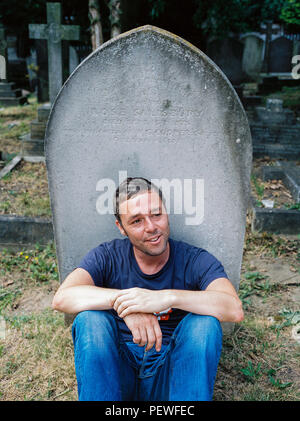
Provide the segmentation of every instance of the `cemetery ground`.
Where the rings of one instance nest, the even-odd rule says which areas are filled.
[[[244,321],[236,325],[233,334],[224,336],[223,349],[215,386],[214,401],[296,401],[300,399],[300,311],[299,307],[300,293],[300,235],[289,236],[251,232],[250,214],[248,214],[239,295],[243,303],[245,314]],[[59,285],[56,255],[53,242],[46,246],[34,245],[10,249],[2,247],[0,251],[0,313],[5,322],[4,336],[0,337],[0,400],[5,401],[43,400],[48,401],[77,400],[77,390],[73,356],[73,348],[70,325],[66,325],[64,315],[51,309],[52,298]],[[49,202],[46,171],[44,163],[30,163],[22,161],[0,181],[0,214],[51,217]],[[1,111],[0,124],[1,132],[0,143],[3,165],[20,150],[20,136],[28,132],[30,123],[36,116],[37,104],[32,96],[27,106],[7,107]],[[252,193],[259,200],[264,192],[276,192],[275,197],[279,206],[293,206],[289,193],[279,182],[264,182],[252,175]],[[273,160],[254,160],[254,169],[263,164],[273,165]]]

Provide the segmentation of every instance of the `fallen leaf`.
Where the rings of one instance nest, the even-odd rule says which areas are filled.
[[[12,280],[7,280],[3,282],[3,286],[6,287],[12,284],[13,284],[14,281]]]

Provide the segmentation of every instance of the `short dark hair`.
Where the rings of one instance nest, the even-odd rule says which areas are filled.
[[[127,177],[118,187],[116,190],[114,200],[114,213],[117,220],[121,223],[120,212],[119,213],[120,204],[127,200],[128,200],[138,194],[149,191],[155,191],[159,196],[164,205],[164,200],[162,192],[157,186],[148,180],[142,177]]]

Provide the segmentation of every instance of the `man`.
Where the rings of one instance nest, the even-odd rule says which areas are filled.
[[[243,310],[239,299],[220,262],[207,251],[169,238],[169,222],[161,191],[149,181],[142,178],[127,178],[117,189],[115,197],[116,226],[126,238],[101,244],[86,255],[78,266],[60,286],[53,300],[53,309],[76,315],[72,329],[79,400],[100,401],[139,400],[162,401],[192,401],[211,400],[222,344],[222,332],[220,321],[240,322],[243,318]]]

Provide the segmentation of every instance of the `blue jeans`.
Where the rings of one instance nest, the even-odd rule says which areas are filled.
[[[215,379],[222,346],[222,329],[218,320],[211,316],[204,316],[190,313],[181,320],[174,331],[169,344],[163,345],[160,352],[156,352],[155,347],[148,351],[132,342],[124,342],[121,338],[117,324],[112,314],[108,311],[83,311],[77,315],[73,323],[72,332],[74,347],[75,366],[78,388],[79,401],[208,401],[212,400]]]

